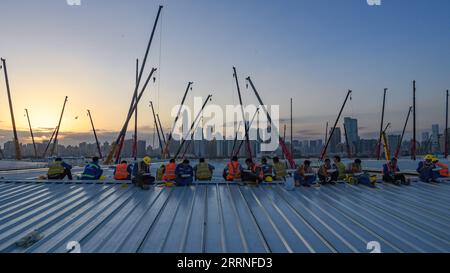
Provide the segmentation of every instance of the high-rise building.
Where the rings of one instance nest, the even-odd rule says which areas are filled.
[[[357,119],[349,118],[351,117],[347,117],[345,118],[344,119],[344,125],[346,129],[347,133],[347,136],[349,143],[356,146],[356,145],[359,141],[358,127],[358,123]]]
[[[336,128],[333,134],[331,133],[334,131],[330,130],[330,137],[331,135],[329,151],[332,153],[338,153],[338,147],[342,142],[342,135],[340,127],[336,127]]]

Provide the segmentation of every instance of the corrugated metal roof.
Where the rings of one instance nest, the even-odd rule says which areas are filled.
[[[333,252],[367,252],[367,243],[371,241],[380,242],[383,252],[450,252],[450,183],[435,184],[415,183],[410,187],[381,184],[377,189],[343,184],[308,189],[304,188],[288,191],[281,185],[263,185],[258,187],[223,184],[198,185],[182,188],[169,188],[153,187],[148,191],[143,191],[131,185],[125,188],[118,184],[52,183],[30,181],[26,182],[0,183],[0,252],[65,252],[68,241],[79,241],[83,253],[102,252],[144,252],[148,253],[163,252],[209,253],[228,252],[274,253]],[[27,249],[17,247],[14,243],[35,229],[46,237]]]

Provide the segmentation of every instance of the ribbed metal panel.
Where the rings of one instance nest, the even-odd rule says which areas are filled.
[[[341,184],[334,186],[286,191],[282,185],[264,185],[257,187],[222,184],[198,185],[182,188],[169,188],[153,187],[148,191],[143,191],[133,186],[124,187],[118,184],[51,183],[25,182],[0,182],[0,252],[65,252],[68,241],[77,241],[81,244],[82,252],[93,253],[99,252],[148,253],[164,252],[211,253],[229,252],[234,253],[245,252],[258,253],[273,252],[277,253],[330,252],[367,252],[367,243],[371,241],[380,242],[383,252],[450,252],[450,183],[435,184],[415,183],[409,187],[380,184],[377,189]],[[35,229],[46,237],[26,249],[17,247],[14,243]]]

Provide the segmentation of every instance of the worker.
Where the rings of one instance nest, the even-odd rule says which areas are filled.
[[[433,161],[433,156],[431,155],[426,155],[423,161],[420,162],[416,171],[419,173],[419,177],[422,182],[427,182],[425,183],[433,182],[437,182],[438,174],[432,169],[435,169],[435,166],[432,161]]]
[[[142,161],[138,162],[135,166],[133,171],[135,175],[134,180],[133,178],[133,183],[144,190],[148,190],[149,189],[151,184],[152,184],[156,181],[155,177],[151,175],[151,161],[152,161],[150,157],[146,156],[147,157],[144,157]]]
[[[190,160],[185,159],[182,164],[179,164],[176,168],[175,172],[176,178],[176,182],[177,186],[188,186],[192,184],[194,176],[194,172],[193,168],[190,164]]]
[[[370,187],[375,188],[376,186],[376,181],[371,181],[370,177],[368,173],[363,171],[362,162],[360,159],[355,159],[355,161],[354,162],[349,164],[347,170],[347,172],[351,175],[351,179],[356,182],[354,183],[366,185]]]
[[[48,179],[51,180],[62,180],[67,176],[69,180],[73,180],[71,171],[72,167],[72,166],[66,163],[61,159],[63,158],[57,157],[51,164],[50,162],[49,169],[47,175]]]
[[[213,173],[215,169],[215,167],[210,164],[207,163],[205,159],[206,158],[201,158],[200,157],[199,162],[194,168],[194,176],[196,180],[203,181],[211,181],[213,176]]]
[[[261,183],[264,179],[264,175],[262,171],[261,167],[254,163],[252,159],[248,158],[245,162],[247,166],[247,167],[242,173],[242,181],[244,182],[248,182]]]
[[[273,160],[275,180],[286,180],[287,172],[286,168],[286,164],[281,162],[280,161],[279,157],[274,157]]]
[[[295,185],[298,187],[303,186],[307,187],[311,187],[311,186],[317,178],[311,166],[311,161],[307,160],[305,160],[303,164],[299,166],[294,175]]]
[[[440,169],[437,172],[440,178],[441,177],[446,178],[450,176],[449,170],[449,166],[448,165],[441,162],[439,160],[436,156],[434,159],[433,157],[433,163],[437,169]]]
[[[133,166],[132,165],[128,165],[127,161],[120,161],[122,162],[118,165],[116,167],[113,174],[113,178],[116,180],[130,180]]]
[[[337,170],[338,172],[338,177],[337,179],[341,181],[345,179],[346,177],[346,167],[344,163],[342,161],[340,156],[334,156],[333,160],[334,162],[333,168]]]
[[[156,180],[158,181],[162,181],[163,179],[163,178],[165,171],[165,165],[163,164],[162,163],[158,169],[157,168]]]
[[[92,162],[86,165],[83,172],[81,176],[81,180],[99,180],[101,177],[103,173],[103,171],[99,164],[99,158],[97,157],[93,157]]]
[[[175,159],[171,159],[169,163],[165,166],[165,170],[164,174],[162,178],[163,181],[171,181],[171,182],[175,181],[176,177],[175,172],[176,167]]]
[[[268,164],[268,162],[266,158],[262,158],[260,167],[263,176],[263,180],[267,182],[273,182],[274,178],[272,165]]]
[[[338,175],[339,175],[337,170],[332,168],[331,161],[328,157],[324,162],[319,168],[318,177],[319,175],[320,183],[324,185],[327,184],[336,185],[336,183],[338,179]]]
[[[383,181],[388,183],[392,183],[396,185],[404,184],[404,185],[408,184],[404,175],[400,173],[399,174],[400,170],[398,166],[398,160],[394,157],[391,161],[383,165]]]
[[[225,169],[224,168],[223,176],[226,181],[233,181],[236,179],[240,179],[243,169],[241,165],[239,164],[237,156],[234,156],[231,160],[227,165]]]

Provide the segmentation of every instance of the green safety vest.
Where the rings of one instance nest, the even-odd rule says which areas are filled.
[[[48,172],[48,176],[60,175],[64,173],[65,170],[63,166],[62,167],[62,162],[57,162],[55,161],[50,164]]]
[[[212,178],[212,174],[210,168],[209,170],[209,165],[206,163],[200,163],[197,165],[197,169],[196,174],[197,179],[202,180],[207,180]]]
[[[276,163],[274,165],[275,172],[277,177],[286,177],[287,175],[287,173],[286,168],[284,163],[280,162]]]

